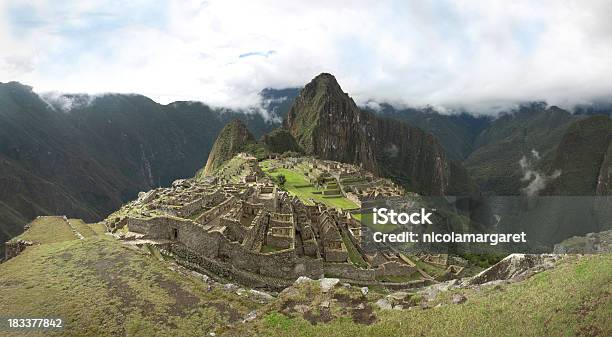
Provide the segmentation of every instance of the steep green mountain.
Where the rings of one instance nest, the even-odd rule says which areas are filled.
[[[201,178],[212,175],[221,167],[237,155],[244,152],[257,158],[262,159],[269,155],[280,155],[289,152],[301,154],[302,150],[293,137],[286,129],[279,128],[263,135],[258,142],[241,120],[236,119],[227,124],[220,132],[209,154],[205,167],[196,174],[196,177]]]
[[[67,226],[61,231],[56,230],[58,223],[42,223],[37,220],[39,226],[36,238],[40,244],[29,247],[18,256],[0,265],[0,312],[9,316],[54,314],[63,320],[64,329],[54,332],[2,330],[0,336],[38,336],[43,335],[86,336],[207,336],[212,331],[223,330],[227,325],[239,323],[249,312],[262,306],[261,299],[250,293],[241,296],[229,291],[225,291],[221,283],[203,282],[201,277],[166,261],[154,257],[148,247],[141,248],[127,247],[117,240],[103,233],[104,229],[84,224],[79,229],[86,238],[79,240]],[[37,229],[34,225],[25,235],[29,239]]]
[[[278,154],[282,154],[289,151],[298,153],[303,151],[297,143],[295,139],[288,130],[280,128],[274,130],[269,133],[262,136],[261,141],[265,146],[269,152]]]
[[[474,149],[474,142],[479,133],[487,127],[494,120],[490,117],[486,116],[474,116],[464,112],[456,114],[442,114],[430,107],[422,109],[411,108],[401,109],[397,109],[390,105],[383,103],[378,110],[370,110],[379,116],[399,120],[404,122],[411,126],[419,128],[436,136],[450,159],[455,160],[464,160]]]
[[[242,121],[236,119],[227,124],[220,132],[210,152],[203,173],[204,177],[210,175],[225,163],[239,153],[244,152],[250,153],[255,155],[260,152],[265,151],[262,145],[258,143]]]
[[[610,180],[612,168],[610,161],[612,142],[612,119],[608,116],[599,115],[590,117],[576,122],[570,125],[555,150],[552,160],[547,164],[549,172],[560,171],[559,177],[552,181],[544,193],[551,195],[610,195]]]
[[[550,155],[561,140],[567,128],[574,122],[585,117],[572,114],[555,106],[548,107],[540,102],[520,107],[518,110],[503,115],[494,120],[491,124],[479,133],[474,142],[474,150],[463,163],[471,175],[478,183],[482,191],[488,191],[498,195],[514,195],[519,194],[522,187],[521,180],[524,174],[519,163],[523,156],[529,156],[536,151],[538,158],[544,158]]]
[[[373,109],[367,106],[360,107],[361,110],[375,114],[380,117],[398,120],[402,121],[413,127],[417,127],[436,136],[450,159],[459,161],[465,159],[474,149],[474,142],[478,134],[492,123],[493,118],[489,116],[475,116],[465,112],[450,114],[443,114],[430,107],[421,109],[411,108],[398,108],[386,103],[381,103],[379,109]],[[266,108],[282,118],[286,116],[301,88],[274,89],[266,88],[261,93]]]
[[[314,78],[300,93],[290,110],[284,124],[307,154],[314,155],[324,159],[357,164],[379,175],[393,178],[409,189],[426,195],[465,194],[472,191],[457,191],[456,187],[470,185],[460,181],[451,181],[451,172],[455,166],[450,164],[443,149],[435,137],[417,128],[411,127],[404,123],[386,118],[381,118],[371,113],[360,110],[348,94],[344,93],[332,75],[324,73]]]
[[[217,135],[224,125],[235,118],[241,119],[257,137],[277,127],[277,123],[265,119],[259,114],[211,108],[198,102],[177,102],[164,106],[140,95],[109,94],[100,96],[68,95],[43,100],[27,86],[13,82],[0,85],[0,243],[22,232],[24,224],[38,215],[61,214],[96,222],[141,191],[169,184],[176,179],[192,176],[205,163]],[[0,244],[0,254],[4,248]]]

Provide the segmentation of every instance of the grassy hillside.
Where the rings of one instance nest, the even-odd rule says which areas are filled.
[[[420,309],[405,311],[388,310],[384,311],[375,310],[376,320],[370,325],[372,318],[364,322],[360,315],[346,316],[332,310],[331,316],[319,317],[317,324],[311,324],[314,317],[279,313],[280,307],[271,305],[267,314],[261,319],[227,332],[226,336],[320,336],[324,337],[345,336],[378,336],[382,337],[393,336],[610,336],[612,332],[612,323],[609,319],[612,313],[612,254],[569,258],[554,269],[536,275],[526,281],[509,285],[489,286],[479,291],[469,290],[457,290],[439,295],[431,304],[432,308],[424,310]],[[461,292],[469,299],[463,305],[448,304],[455,292]],[[301,294],[293,297],[306,303],[320,301],[316,296]],[[340,302],[344,296],[333,295]],[[358,304],[357,297],[353,295],[351,300]],[[439,303],[444,303],[439,307],[434,307]]]
[[[16,238],[37,243],[44,244],[68,241],[77,239],[67,220],[62,217],[53,216],[51,217],[40,217],[36,219],[29,224],[30,228],[18,237]]]
[[[23,235],[43,243],[28,248],[18,256],[0,265],[0,310],[3,316],[62,317],[66,329],[47,335],[76,336],[206,336],[213,332],[218,336],[520,336],[609,336],[612,332],[612,323],[609,319],[612,312],[612,254],[573,256],[566,258],[556,268],[537,274],[523,282],[471,289],[457,289],[441,293],[428,303],[428,309],[413,308],[409,310],[380,310],[372,303],[385,294],[373,288],[367,296],[362,296],[359,288],[338,286],[328,293],[321,293],[317,282],[299,286],[266,305],[247,295],[225,290],[221,283],[207,284],[199,277],[164,260],[146,248],[129,247],[102,233],[100,225],[88,225],[74,220],[62,223],[58,218],[44,218],[31,226],[31,232]],[[83,231],[92,230],[87,238],[80,240],[66,230],[65,223],[70,223]],[[35,333],[0,331],[0,336],[39,336]],[[452,296],[459,293],[468,300],[461,305],[451,304]],[[256,309],[257,314],[254,320],[244,324],[243,318]],[[300,307],[308,310],[300,313],[294,309]],[[418,295],[411,295],[412,300],[420,301]]]
[[[0,265],[0,311],[3,316],[26,317],[59,317],[65,320],[65,329],[55,335],[76,336],[204,336],[214,331],[219,332],[227,325],[241,320],[249,312],[260,305],[256,302],[223,290],[218,286],[209,289],[207,284],[190,274],[181,274],[168,268],[169,264],[154,258],[135,248],[128,248],[107,235],[98,235],[99,226],[92,226],[93,232],[83,240],[79,240],[56,221],[37,221],[24,236],[45,243],[27,248],[22,254]],[[0,331],[0,336],[19,336],[28,334],[22,333]],[[80,222],[79,226],[84,232],[86,225]]]

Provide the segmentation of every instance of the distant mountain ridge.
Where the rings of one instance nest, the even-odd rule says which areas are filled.
[[[543,193],[549,195],[612,195],[612,119],[603,115],[595,115],[575,122],[567,129],[555,151],[547,158],[546,169],[550,172],[557,171],[561,173],[558,178],[552,181]]]
[[[31,87],[14,82],[0,84],[0,241],[5,241],[21,232],[24,225],[37,215],[62,214],[91,221],[99,220],[136,196],[138,192],[169,184],[176,179],[192,176],[205,163],[217,135],[224,125],[234,119],[241,119],[255,135],[259,136],[277,127],[279,122],[266,120],[258,113],[249,114],[225,109],[215,109],[198,102],[176,102],[166,105],[159,104],[146,97],[138,95],[111,94],[93,97],[82,95],[68,95],[73,104],[67,108],[61,105],[53,106],[32,91]],[[286,114],[276,102],[271,102],[268,112]],[[280,101],[281,96],[270,90],[267,95]]]
[[[474,150],[474,142],[479,133],[491,124],[494,118],[490,116],[475,116],[465,112],[453,114],[441,114],[431,107],[419,108],[396,108],[389,104],[382,102],[376,110],[366,107],[361,108],[378,115],[377,116],[399,120],[433,134],[438,138],[450,159],[460,161],[468,157],[470,153]]]
[[[299,103],[312,111],[301,120],[288,112],[300,96],[300,88],[262,89],[262,108],[271,119],[266,119],[260,114],[213,108],[198,102],[176,102],[163,106],[142,95],[111,94],[98,96],[62,95],[63,101],[44,100],[25,85],[12,82],[0,84],[0,242],[21,232],[22,226],[36,216],[46,214],[63,214],[91,221],[100,219],[143,190],[165,185],[179,178],[190,177],[203,166],[219,132],[231,120],[240,119],[257,140],[272,152],[303,150],[333,159],[362,164],[386,175],[397,177],[414,190],[445,194],[472,189],[470,181],[473,177],[485,193],[517,195],[526,186],[518,160],[536,150],[540,159],[536,168],[549,173],[557,169],[567,172],[581,167],[554,167],[555,159],[579,145],[563,140],[576,132],[571,126],[593,115],[609,115],[610,105],[602,104],[581,107],[573,114],[565,110],[540,103],[527,104],[498,118],[438,114],[434,109],[398,109],[383,103],[378,111],[358,106],[339,87],[331,86],[321,95],[311,90],[313,96]],[[598,136],[597,150],[590,157],[600,161],[584,168],[592,181],[598,181],[595,187],[580,191],[566,186],[578,184],[578,180],[566,181],[562,174],[558,184],[551,184],[543,193],[585,193],[610,194],[610,167],[612,149],[606,139]],[[291,120],[290,133],[278,129],[283,119]],[[342,113],[332,118],[323,113],[342,108]],[[400,150],[415,156],[396,157]],[[358,126],[356,136],[344,134]],[[572,177],[582,177],[581,171],[575,171]],[[321,137],[321,131],[333,137]],[[588,145],[589,137],[581,140]]]

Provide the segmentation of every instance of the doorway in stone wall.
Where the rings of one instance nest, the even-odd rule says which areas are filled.
[[[178,230],[177,228],[173,228],[172,231],[172,239],[176,240],[178,237]]]

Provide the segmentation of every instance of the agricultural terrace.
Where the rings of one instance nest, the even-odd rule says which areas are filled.
[[[278,168],[270,168],[271,165],[274,160],[265,160],[260,163],[260,166],[266,175],[277,181],[278,175],[285,175],[286,181],[282,187],[289,193],[298,197],[306,204],[312,204],[311,200],[323,203],[330,207],[345,209],[359,209],[358,205],[343,196],[338,189],[336,194],[323,194],[324,191],[331,191],[324,188],[319,189],[310,183],[304,173],[302,166],[298,165],[294,169]]]

